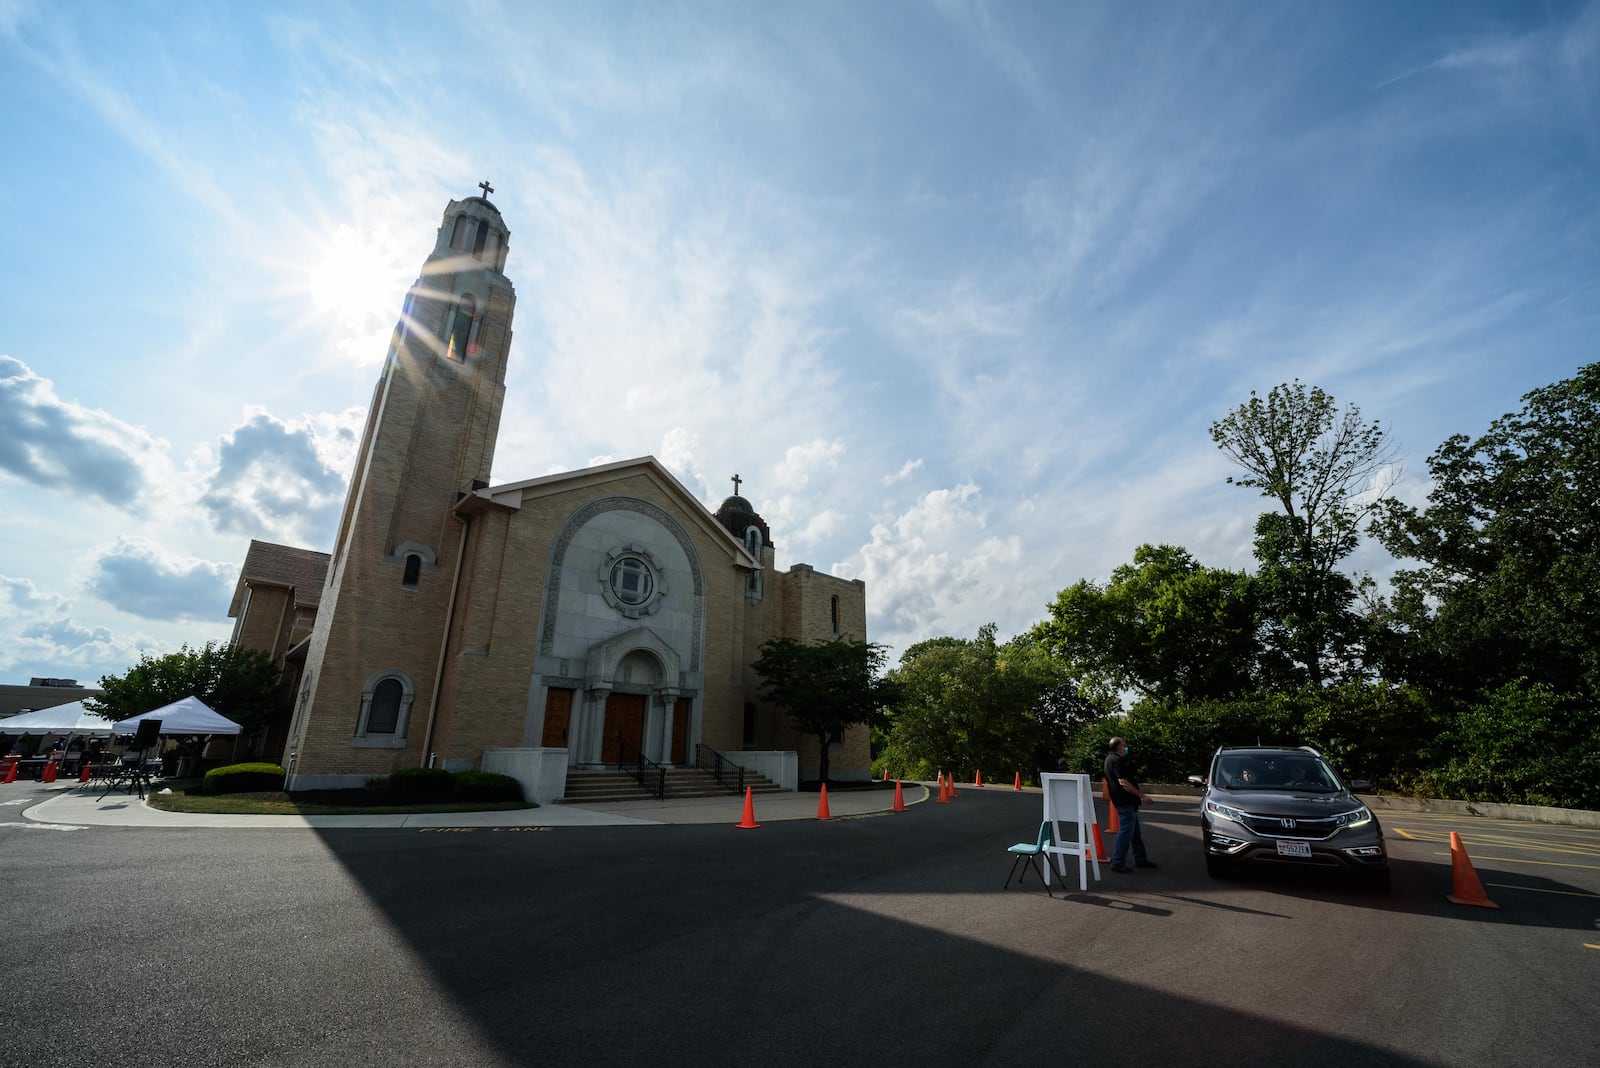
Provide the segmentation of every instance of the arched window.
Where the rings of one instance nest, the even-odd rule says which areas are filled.
[[[403,587],[409,589],[415,589],[418,585],[422,563],[421,555],[413,553],[405,557],[404,569],[402,583]]]
[[[405,745],[407,728],[416,688],[407,674],[394,670],[385,670],[372,675],[363,690],[362,703],[352,744],[357,747],[379,747],[400,748]]]
[[[489,228],[486,220],[478,220],[472,251],[474,256],[481,259],[486,244]]]
[[[388,678],[379,683],[374,691],[367,718],[366,731],[367,735],[382,734],[394,734],[398,725],[400,709],[403,697],[403,688],[399,680]]]
[[[840,618],[840,606],[839,597],[836,595],[831,598],[831,625],[833,634],[836,636],[841,633]]]
[[[459,299],[453,311],[447,339],[447,353],[450,358],[460,361],[475,352],[470,344],[476,311],[475,299],[471,296],[464,294]]]
[[[453,250],[466,251],[472,238],[473,232],[473,224],[477,221],[464,214],[457,217],[453,227],[450,246]]]

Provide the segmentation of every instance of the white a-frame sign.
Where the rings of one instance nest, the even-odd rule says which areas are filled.
[[[1064,881],[1067,873],[1066,856],[1077,856],[1081,892],[1087,890],[1087,866],[1092,864],[1096,881],[1101,878],[1098,862],[1091,837],[1091,827],[1096,818],[1088,775],[1075,774],[1042,773],[1043,803],[1043,819],[1052,825],[1052,841],[1046,852],[1054,855],[1058,871]],[[1045,881],[1049,882],[1051,869],[1047,859],[1045,866]]]

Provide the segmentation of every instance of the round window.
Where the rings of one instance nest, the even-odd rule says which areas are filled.
[[[609,581],[612,593],[622,603],[631,606],[641,606],[649,600],[654,590],[654,578],[648,565],[638,557],[628,556],[617,560],[611,569]]]

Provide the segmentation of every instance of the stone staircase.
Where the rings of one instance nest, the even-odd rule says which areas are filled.
[[[583,804],[616,801],[655,800],[654,796],[628,773],[614,770],[568,770],[565,793],[556,803]],[[718,783],[710,772],[692,768],[667,769],[665,784],[666,800],[706,797],[736,798],[736,792]],[[781,792],[781,787],[762,776],[747,770],[744,777],[745,784],[758,794]]]

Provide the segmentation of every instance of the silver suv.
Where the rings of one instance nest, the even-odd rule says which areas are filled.
[[[1224,878],[1233,868],[1247,866],[1335,870],[1354,875],[1372,888],[1386,892],[1390,886],[1390,870],[1381,826],[1375,814],[1355,796],[1355,791],[1370,791],[1371,783],[1361,780],[1344,781],[1315,749],[1308,747],[1221,748],[1214,755],[1209,776],[1190,776],[1188,781],[1204,790],[1201,805],[1204,856],[1209,874]]]

